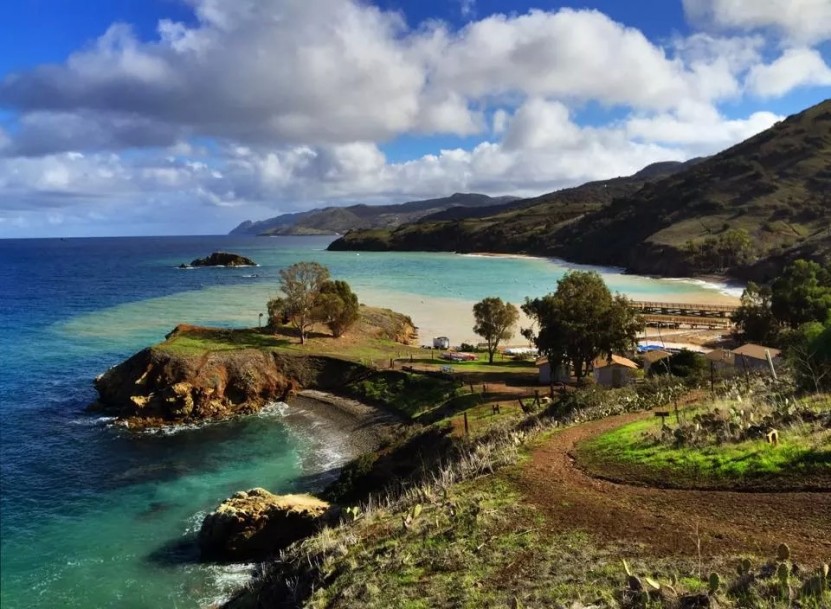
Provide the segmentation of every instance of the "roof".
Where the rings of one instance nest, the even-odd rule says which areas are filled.
[[[612,354],[610,359],[600,357],[595,362],[595,368],[600,368],[617,365],[637,370],[638,366],[635,362],[624,357]]]
[[[662,350],[650,350],[643,354],[642,357],[645,362],[652,363],[656,362],[671,356],[672,355],[670,352]]]
[[[720,362],[732,365],[735,363],[735,353],[731,351],[720,348],[705,354],[705,358],[716,363]]]
[[[766,356],[765,352],[769,350],[771,358],[777,357],[781,352],[780,350],[755,344],[749,343],[733,350],[733,354],[766,361]]]

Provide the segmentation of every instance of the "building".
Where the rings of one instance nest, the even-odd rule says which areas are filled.
[[[670,352],[663,350],[649,350],[642,355],[644,371],[648,372],[652,366],[672,356]]]
[[[547,357],[543,357],[536,360],[536,365],[538,369],[538,373],[539,383],[543,385],[549,385],[552,383],[569,383],[570,377],[567,366],[558,366],[556,370],[552,381],[551,367]]]
[[[447,337],[434,337],[433,340],[433,348],[440,349],[450,349],[450,339]]]
[[[634,371],[638,369],[638,365],[634,362],[624,357],[613,354],[610,358],[600,358],[594,362],[594,378],[597,384],[607,387],[611,387],[616,388],[628,385],[634,381]]]
[[[733,351],[718,348],[706,354],[705,357],[709,362],[714,372],[719,373],[719,375],[731,375],[735,373],[736,355]]]
[[[775,367],[781,363],[781,351],[773,348],[755,344],[749,343],[731,351],[735,357],[735,365],[738,370],[754,372],[770,372],[770,367],[767,357],[768,353]]]

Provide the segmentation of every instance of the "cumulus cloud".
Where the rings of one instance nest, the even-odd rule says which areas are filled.
[[[399,16],[362,3],[344,0],[238,0],[233,1],[194,0],[198,23],[192,27],[163,20],[159,27],[159,39],[141,43],[127,25],[114,24],[92,48],[72,54],[65,64],[47,66],[5,78],[0,86],[0,104],[26,111],[117,113],[124,118],[134,117],[186,127],[204,135],[247,140],[322,142],[349,141],[362,138],[383,139],[410,129],[418,112],[418,99],[424,83],[424,72],[398,39],[403,26]]]
[[[782,117],[766,112],[728,119],[718,108],[750,93],[762,97],[779,96],[801,85],[829,85],[829,68],[810,43],[821,39],[823,12],[807,0],[803,7],[811,19],[791,13],[775,15],[747,0],[684,0],[688,17],[709,30],[658,43],[598,11],[566,9],[472,18],[458,31],[438,21],[409,26],[401,15],[360,0],[186,0],[195,13],[192,23],[160,21],[153,40],[141,40],[128,24],[115,23],[94,42],[62,62],[0,77],[0,107],[11,111],[0,132],[0,223],[15,227],[23,210],[47,209],[55,217],[97,218],[147,214],[175,217],[201,209],[205,217],[228,218],[243,205],[252,217],[334,203],[397,201],[464,190],[503,194],[533,195],[590,180],[629,174],[653,162],[713,153],[768,127]],[[400,135],[431,137],[444,149],[404,161],[390,161],[382,150]],[[587,107],[611,112],[614,121],[588,126],[577,119]],[[781,57],[770,62],[769,28],[782,31]],[[476,3],[460,0],[459,8],[473,10]]]
[[[800,86],[831,86],[831,69],[817,50],[803,48],[793,48],[785,51],[781,56],[771,63],[754,66],[747,75],[746,84],[751,92],[762,97],[776,97],[781,96]]]
[[[715,100],[737,94],[736,64],[716,53],[698,52],[689,65],[648,40],[640,31],[623,26],[598,11],[564,9],[556,12],[532,11],[524,15],[496,15],[472,22],[456,33],[439,23],[408,30],[399,15],[355,0],[192,0],[198,21],[192,26],[162,20],[156,41],[139,41],[127,24],[113,24],[92,47],[72,54],[64,64],[50,65],[4,78],[0,85],[0,103],[24,115],[25,128],[18,147],[24,155],[79,148],[92,150],[119,146],[164,145],[187,134],[222,138],[249,143],[326,145],[356,141],[384,141],[409,132],[470,135],[486,131],[487,123],[479,109],[494,99],[546,96],[577,103],[594,100],[610,106],[625,105],[640,109],[669,110],[681,99]],[[736,48],[735,56],[750,51]],[[74,136],[87,131],[89,139]]]
[[[756,30],[773,29],[787,40],[798,43],[811,44],[831,40],[831,3],[827,0],[683,0],[684,9],[688,18],[696,25],[728,30]]]

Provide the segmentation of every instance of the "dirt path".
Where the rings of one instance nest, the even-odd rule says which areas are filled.
[[[532,453],[532,459],[517,476],[517,481],[529,500],[543,511],[552,527],[558,530],[569,528],[589,531],[605,540],[644,543],[659,555],[681,554],[690,557],[697,556],[697,539],[700,539],[702,555],[706,557],[739,553],[773,556],[778,543],[788,543],[796,561],[805,563],[831,559],[831,493],[747,493],[724,491],[669,490],[624,485],[592,478],[575,466],[571,453],[578,442],[652,414],[635,413],[603,419],[561,431]]]

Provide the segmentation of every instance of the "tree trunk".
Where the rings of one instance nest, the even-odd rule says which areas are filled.
[[[493,364],[493,360],[495,352],[495,347],[493,350],[489,349],[489,364]]]

